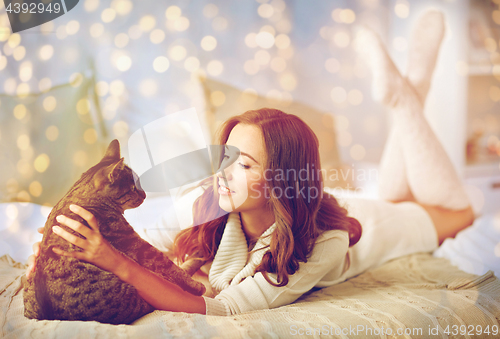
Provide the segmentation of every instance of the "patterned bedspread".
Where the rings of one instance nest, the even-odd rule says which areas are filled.
[[[442,338],[451,337],[494,338],[500,336],[500,282],[491,271],[481,276],[466,273],[451,265],[447,259],[435,258],[425,252],[393,260],[379,267],[366,272],[341,284],[309,293],[290,305],[270,310],[255,311],[228,317],[223,317],[156,311],[143,317],[131,325],[111,325],[94,322],[59,321],[37,321],[23,317],[22,284],[24,266],[5,256],[0,258],[0,337],[11,338],[86,338],[90,337],[117,338],[179,337],[186,338],[313,338],[318,337],[357,338]]]

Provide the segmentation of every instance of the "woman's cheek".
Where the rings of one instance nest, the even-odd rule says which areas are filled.
[[[250,198],[255,199],[260,199],[263,194],[262,193],[263,190],[260,183],[256,182],[250,185]]]

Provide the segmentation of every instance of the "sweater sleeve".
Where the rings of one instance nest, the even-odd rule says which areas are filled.
[[[261,272],[256,273],[253,277],[248,277],[237,285],[233,285],[223,290],[212,300],[206,301],[206,315],[223,315],[236,314],[255,310],[275,308],[291,303],[320,283],[324,276],[328,276],[329,282],[335,282],[335,278],[340,278],[346,267],[346,257],[349,242],[347,232],[335,231],[334,236],[316,243],[309,260],[305,263],[300,263],[299,268],[293,275],[289,276],[289,281],[286,286],[278,287],[268,283]],[[276,283],[276,274],[268,274],[270,280]],[[324,287],[324,283],[319,285]]]

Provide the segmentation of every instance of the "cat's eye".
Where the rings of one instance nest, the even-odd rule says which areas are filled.
[[[135,185],[132,185],[131,188],[132,191],[135,191],[136,188]]]

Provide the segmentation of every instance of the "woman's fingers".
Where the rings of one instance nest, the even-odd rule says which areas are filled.
[[[64,239],[73,244],[81,248],[86,249],[87,241],[70,233],[58,226],[53,226],[52,228],[53,232],[60,236]]]
[[[93,214],[90,212],[77,205],[72,205],[68,206],[70,210],[81,217],[88,222],[89,226],[95,231],[99,231],[97,221]]]
[[[43,234],[44,232],[44,227],[41,227],[37,229],[38,233]]]
[[[87,227],[79,222],[63,215],[56,216],[56,220],[60,223],[66,226],[67,226],[87,238],[91,235],[92,231]]]
[[[68,252],[60,249],[56,247],[53,247],[52,250],[55,253],[62,256],[71,257],[82,260],[84,260],[86,259],[85,255],[81,252],[76,251],[72,252]]]
[[[28,267],[26,271],[26,278],[29,278],[30,274],[35,271],[35,259],[36,259],[35,255],[32,255],[28,257]]]
[[[40,253],[40,242],[35,242],[32,247],[33,251],[35,257],[38,257]]]

